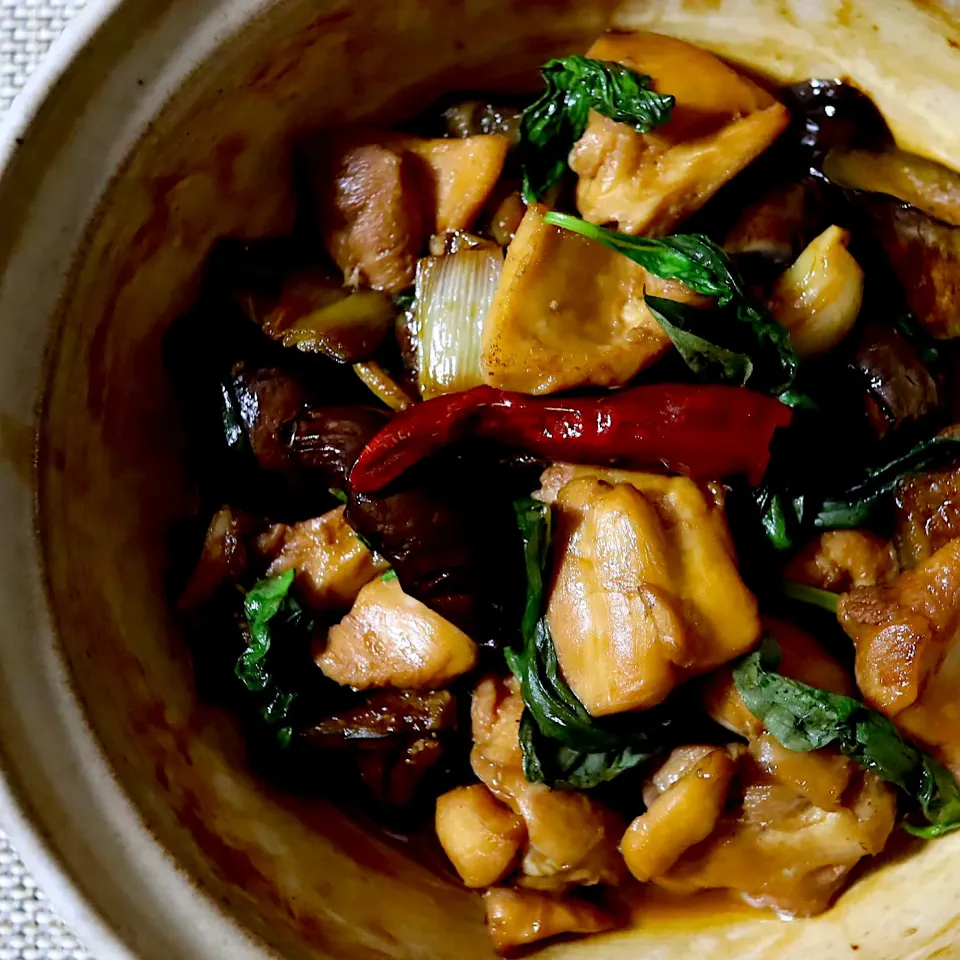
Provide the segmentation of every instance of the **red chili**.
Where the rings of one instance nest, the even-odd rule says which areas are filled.
[[[738,387],[679,385],[640,386],[598,397],[534,397],[483,386],[429,400],[402,411],[369,442],[352,468],[349,485],[358,493],[375,492],[393,481],[416,463],[454,441],[468,435],[484,437],[552,459],[583,464],[665,468],[704,480],[744,474],[753,484],[760,483],[769,459],[769,446],[776,428],[789,425],[792,411],[776,399]]]

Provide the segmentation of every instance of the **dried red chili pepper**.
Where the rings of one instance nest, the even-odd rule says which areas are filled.
[[[585,464],[667,468],[703,480],[743,474],[753,483],[760,483],[769,458],[769,447],[775,428],[788,426],[792,412],[777,400],[739,387],[714,386],[652,385],[631,388],[600,397],[533,397],[483,386],[426,401],[400,413],[369,442],[352,468],[349,485],[359,494],[381,489],[419,461],[463,436],[479,436],[556,460]]]

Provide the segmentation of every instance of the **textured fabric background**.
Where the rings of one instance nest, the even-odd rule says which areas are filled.
[[[51,910],[49,905],[0,831],[0,960],[94,960]],[[69,19],[83,7],[87,0],[0,0],[0,115],[7,110],[33,69],[46,53]]]

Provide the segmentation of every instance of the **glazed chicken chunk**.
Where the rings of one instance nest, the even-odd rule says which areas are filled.
[[[371,552],[344,519],[344,507],[339,507],[321,516],[294,524],[283,530],[280,550],[268,570],[269,577],[292,569],[296,570],[294,585],[300,599],[308,608],[319,613],[348,611],[363,587],[389,567],[385,561]]]
[[[326,676],[340,684],[362,690],[381,687],[425,690],[441,688],[474,667],[477,659],[477,646],[466,634],[422,603],[404,592],[397,579],[386,580],[376,579],[361,589],[349,614],[329,630],[324,648],[316,655],[316,661]]]
[[[957,634],[960,627],[960,539],[954,539],[890,585],[855,589],[841,598],[838,607],[838,620],[855,644],[857,681],[866,703],[893,719],[902,731],[925,746],[955,773],[960,772],[960,703],[956,694],[960,671],[960,645]]]
[[[578,174],[577,205],[583,217],[593,223],[612,224],[625,233],[662,235],[670,232],[681,220],[698,210],[719,188],[767,148],[787,126],[790,113],[768,93],[709,53],[671,37],[647,33],[609,34],[598,39],[588,53],[588,57],[619,62],[653,78],[653,89],[677,97],[670,122],[644,135],[592,111],[586,131],[570,153],[570,167]]]
[[[772,908],[785,915],[810,916],[825,909],[851,869],[866,855],[879,853],[892,830],[897,808],[893,791],[872,773],[862,773],[854,762],[829,749],[795,754],[779,746],[744,705],[726,668],[708,683],[706,704],[713,717],[748,740],[747,749],[735,748],[728,756],[717,748],[700,759],[673,755],[665,764],[667,787],[654,775],[651,808],[633,823],[624,840],[624,852],[632,870],[631,855],[641,854],[638,875],[645,876],[662,863],[667,867],[651,878],[658,884],[681,894],[714,887],[735,891],[749,903]],[[804,633],[783,623],[768,623],[781,645],[783,659],[779,669],[786,675],[835,692],[851,692],[852,684],[841,669]],[[703,842],[678,849],[703,830],[689,819],[715,824]],[[707,782],[690,781],[718,753],[728,760],[714,759]],[[718,816],[726,782],[733,784],[726,809]],[[667,819],[685,803],[689,818]],[[735,764],[733,778],[724,773],[727,762]],[[647,842],[635,851],[631,844],[639,837]],[[653,835],[660,826],[674,827],[660,836]]]
[[[544,206],[530,205],[507,252],[502,275],[484,324],[481,363],[484,381],[493,386],[535,395],[587,384],[610,387],[622,385],[669,350],[670,340],[645,305],[644,293],[705,307],[710,301],[691,292],[681,283],[652,276],[639,265],[595,241],[543,222]]]
[[[564,678],[590,713],[597,716],[650,707],[662,701],[684,678],[710,670],[748,650],[760,636],[756,601],[740,580],[721,507],[689,479],[641,473],[553,467],[543,476],[541,497],[555,501],[554,570],[547,615]]]

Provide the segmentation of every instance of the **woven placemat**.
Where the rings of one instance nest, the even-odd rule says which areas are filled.
[[[0,830],[0,960],[94,960],[58,918]],[[85,5],[86,0],[0,0],[0,115],[7,110],[33,70],[72,16]]]

